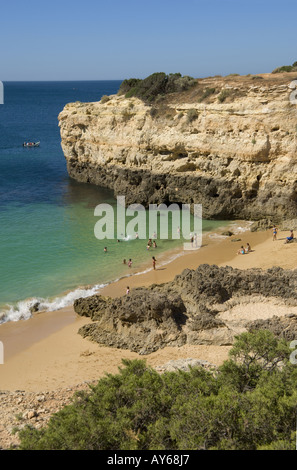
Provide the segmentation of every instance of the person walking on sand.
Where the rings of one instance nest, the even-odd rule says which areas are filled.
[[[273,228],[272,232],[273,230],[273,240],[274,242],[277,238],[277,229],[275,225],[274,224]]]
[[[156,268],[156,260],[154,256],[152,258],[153,269],[155,270]]]
[[[128,296],[130,294],[130,290],[129,286],[127,286],[126,293]]]

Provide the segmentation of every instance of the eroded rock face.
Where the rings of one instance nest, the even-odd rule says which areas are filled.
[[[251,322],[247,326],[249,331],[253,331],[261,329],[269,330],[276,336],[279,338],[283,338],[289,342],[296,340],[297,336],[297,314],[288,314],[287,316],[281,317],[274,316],[266,320],[261,319]]]
[[[106,308],[103,314],[100,311],[102,304],[100,296],[93,296],[90,299],[91,306],[95,303],[94,299],[98,297],[99,315],[97,316],[93,309],[90,314],[94,318],[99,318],[97,322],[92,324],[83,326],[79,331],[84,337],[88,336],[93,340],[101,344],[105,344],[111,347],[115,347],[123,349],[129,349],[143,354],[147,354],[167,345],[181,345],[185,343],[185,336],[182,330],[182,325],[186,322],[185,308],[180,297],[176,295],[172,296],[143,289],[135,289],[129,296],[117,298],[106,304]],[[81,303],[85,305],[89,298],[77,300],[74,308],[77,313],[81,312]]]
[[[259,269],[241,270],[225,267],[202,265],[196,270],[185,270],[171,282],[146,288],[133,289],[129,295],[114,299],[109,299],[96,295],[89,298],[78,299],[73,306],[78,314],[90,316],[95,321],[82,327],[78,333],[100,344],[129,350],[144,354],[148,354],[166,346],[197,345],[232,345],[236,335],[243,331],[248,331],[253,328],[269,328],[273,331],[279,331],[282,327],[290,329],[285,321],[272,319],[277,311],[280,318],[289,313],[295,316],[290,323],[293,329],[291,334],[287,333],[286,337],[291,338],[296,330],[297,306],[297,271],[286,271],[280,268],[275,268],[264,271]],[[257,319],[251,322],[250,314],[244,314],[244,308],[252,302],[259,309]]]
[[[67,104],[59,116],[62,148],[66,159],[69,175],[78,181],[91,183],[113,189],[116,195],[125,195],[127,204],[136,203],[142,204],[175,202],[203,204],[203,218],[253,219],[257,220],[269,217],[275,222],[284,218],[296,218],[297,184],[297,132],[297,107],[290,102],[289,97],[292,91],[289,86],[294,77],[290,74],[267,75],[260,80],[252,80],[247,77],[202,79],[198,81],[197,89],[172,96],[166,103],[166,111],[155,116],[154,108],[137,99],[114,95],[107,102]],[[195,95],[198,89],[206,90],[212,87],[216,90],[209,98],[201,101]],[[221,103],[219,97],[223,90],[228,97]],[[188,119],[190,110],[195,111],[195,118]]]

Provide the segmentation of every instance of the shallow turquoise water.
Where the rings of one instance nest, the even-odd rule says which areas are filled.
[[[30,313],[29,306],[37,300],[47,309],[59,308],[73,301],[76,297],[93,293],[97,289],[91,286],[89,290],[79,291],[77,286],[102,285],[129,273],[129,268],[123,264],[123,259],[133,258],[133,270],[140,270],[150,265],[152,256],[160,257],[164,251],[178,249],[184,240],[157,240],[157,249],[146,250],[146,240],[135,239],[123,240],[98,240],[93,233],[97,218],[93,212],[98,204],[107,203],[115,207],[116,202],[112,191],[73,181],[68,177],[64,156],[61,149],[57,116],[67,102],[82,101],[98,101],[102,95],[117,93],[120,81],[100,82],[26,82],[4,83],[5,103],[0,106],[0,238],[0,312],[5,312],[4,321],[28,317]],[[218,221],[203,221],[203,229],[209,231],[227,223]],[[21,144],[26,140],[41,140],[40,148],[23,148]]]

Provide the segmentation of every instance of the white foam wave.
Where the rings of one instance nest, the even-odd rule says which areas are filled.
[[[244,221],[243,225],[240,225],[236,223],[231,224],[230,227],[231,231],[233,231],[235,235],[236,234],[242,233],[250,230],[250,228],[253,222],[251,221]]]
[[[78,288],[73,291],[71,291],[64,295],[53,299],[33,298],[20,301],[15,305],[8,305],[6,309],[0,312],[0,323],[12,321],[26,320],[30,318],[35,307],[36,307],[38,311],[46,312],[58,310],[71,305],[76,299],[93,295],[102,289],[107,284],[99,284],[101,285],[96,285],[89,288]]]

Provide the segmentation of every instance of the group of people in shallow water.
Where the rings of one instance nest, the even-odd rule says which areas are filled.
[[[129,268],[130,267],[131,269],[132,265],[132,260],[131,257],[128,261],[128,264],[125,258],[123,261],[123,265],[124,263],[126,265],[127,263]]]
[[[148,241],[147,245],[147,249],[148,251],[151,247],[156,248],[157,248],[157,245],[155,240],[152,240],[151,237]],[[130,258],[127,263],[126,259],[123,260],[123,264],[128,265],[129,268],[133,267],[132,266],[132,259]],[[152,256],[152,264],[154,271],[156,268],[156,264],[157,260],[156,260],[155,256]],[[130,290],[128,286],[127,287],[127,295],[130,291]],[[104,251],[107,251],[106,247],[105,246]],[[138,236],[135,237],[138,238]]]
[[[157,248],[157,245],[155,240],[151,241],[153,240],[150,238],[147,243],[147,249],[148,251],[151,247],[156,248]]]
[[[147,249],[148,251],[151,247],[156,248],[157,248],[157,245],[155,240],[149,239],[147,245]],[[156,267],[156,260],[155,256],[152,256],[152,262],[153,268],[155,271]],[[130,293],[130,288],[128,285],[126,289],[126,294],[129,295]],[[132,261],[133,260],[129,259],[128,264],[128,265],[131,269],[132,265]],[[124,259],[123,262],[123,264],[127,264],[126,259]],[[137,235],[136,238],[138,238]]]

